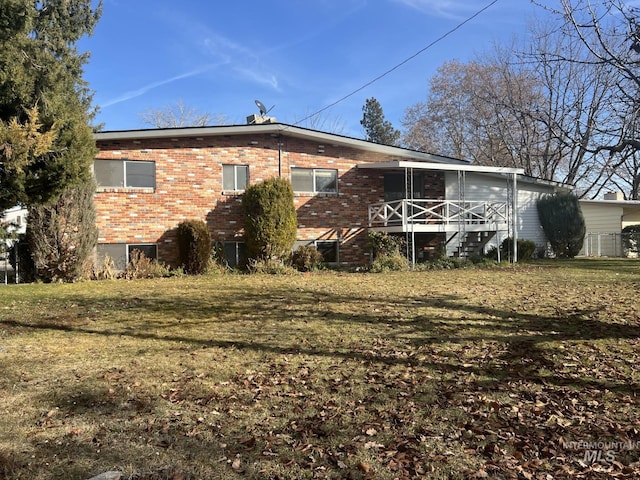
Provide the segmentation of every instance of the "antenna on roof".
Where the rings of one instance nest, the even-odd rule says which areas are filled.
[[[261,101],[257,100],[254,101],[259,110],[260,114],[256,115],[254,114],[247,117],[247,124],[256,124],[271,123],[275,123],[275,118],[267,116],[270,111],[276,106],[274,105],[268,109],[265,106]]]
[[[255,100],[255,103],[259,109],[261,117],[262,116],[264,116],[268,114],[275,106],[274,104],[270,109],[269,107],[268,111],[265,106],[261,101],[257,100]]]

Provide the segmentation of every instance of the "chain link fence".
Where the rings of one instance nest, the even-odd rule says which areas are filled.
[[[585,236],[583,247],[580,253],[581,256],[600,257],[615,257],[638,258],[638,253],[640,249],[640,234],[636,233],[587,233]]]

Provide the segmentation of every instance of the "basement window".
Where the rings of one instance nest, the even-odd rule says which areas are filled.
[[[294,251],[301,246],[314,245],[323,258],[323,262],[330,264],[334,264],[338,263],[339,257],[338,258],[339,242],[336,240],[304,240],[302,241],[296,241],[293,248]]]
[[[294,168],[291,169],[291,179],[294,192],[315,193],[337,193],[338,177],[337,170],[331,169]]]
[[[98,266],[104,261],[107,256],[113,260],[116,270],[123,271],[125,270],[132,257],[133,252],[137,250],[143,254],[148,258],[157,260],[157,244],[136,244],[118,243],[114,244],[97,244],[97,254]]]
[[[230,268],[234,268],[243,266],[247,260],[247,256],[245,243],[241,242],[223,242],[223,254],[225,262]]]

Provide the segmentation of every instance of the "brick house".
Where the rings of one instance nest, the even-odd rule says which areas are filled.
[[[240,198],[246,185],[276,176],[292,179],[298,220],[298,244],[315,244],[328,262],[348,266],[366,265],[371,261],[366,246],[368,228],[406,235],[412,261],[420,261],[443,247],[452,255],[463,255],[484,248],[489,241],[539,227],[528,225],[535,218],[525,210],[519,215],[519,202],[553,190],[558,186],[525,177],[519,169],[474,166],[464,161],[278,123],[246,125],[102,132],[94,134],[100,154],[95,158],[94,171],[98,186],[95,199],[99,232],[98,255],[108,254],[123,268],[133,248],[170,265],[177,265],[176,228],[181,221],[194,218],[206,221],[213,240],[223,245],[226,260],[233,265],[243,258],[243,218]]]

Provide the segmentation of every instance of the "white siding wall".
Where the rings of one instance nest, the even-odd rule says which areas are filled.
[[[622,228],[622,223],[623,207],[616,205],[596,204],[592,204],[581,202],[580,205],[585,219],[586,229],[587,233],[620,233]]]
[[[622,229],[623,207],[619,205],[611,204],[604,202],[596,204],[592,203],[580,202],[581,209],[585,220],[586,230],[587,234],[585,238],[585,242],[579,255],[600,256],[617,256],[621,255],[620,234]]]
[[[624,214],[622,220],[622,228],[632,225],[640,224],[640,208],[624,208]]]
[[[518,227],[518,238],[529,240],[533,240],[538,246],[544,247],[548,243],[539,219],[537,207],[537,202],[543,195],[553,193],[555,189],[551,186],[527,183],[523,182],[518,182],[518,217],[517,221]]]
[[[554,188],[550,186],[527,183],[518,180],[518,201],[517,224],[518,238],[535,241],[538,246],[544,247],[547,241],[538,218],[536,203],[541,196],[548,193],[553,193]],[[501,178],[467,172],[466,177],[465,201],[507,201],[508,197],[507,193],[508,183],[513,181],[512,176]],[[446,200],[458,200],[458,177],[456,172],[447,172],[445,178],[445,190]],[[488,247],[501,243],[507,237],[507,232],[499,232],[498,236],[491,241]],[[447,250],[450,255],[458,245],[454,240]]]

